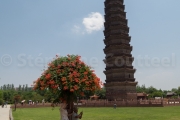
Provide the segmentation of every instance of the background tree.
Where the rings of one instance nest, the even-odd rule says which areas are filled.
[[[26,83],[25,90],[26,91],[28,91],[28,85]]]
[[[6,88],[6,85],[3,85],[3,90],[6,90],[7,86]]]
[[[12,90],[16,89],[14,88],[14,84],[11,85],[11,90]]]
[[[153,97],[162,97],[163,95],[161,91],[157,91],[152,93]]]
[[[0,105],[2,105],[3,101],[3,92],[4,91],[0,90]]]
[[[17,104],[20,100],[21,96],[19,95],[15,95],[14,98],[15,105],[15,109],[14,109],[16,112],[16,108]]]
[[[22,89],[21,85],[19,85],[18,90],[19,91],[23,90]]]
[[[104,86],[103,88],[100,89],[95,92],[95,94],[99,96],[99,99],[106,99],[106,93],[105,95],[106,91]]]
[[[25,91],[25,85],[23,85],[22,90],[23,91]]]
[[[146,89],[145,85],[140,86],[138,85],[137,84],[136,89],[137,93],[144,93],[142,92],[147,93],[147,87]]]
[[[177,91],[178,99],[180,95],[180,87],[178,87]]]

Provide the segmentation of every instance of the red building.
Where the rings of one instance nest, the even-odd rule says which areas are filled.
[[[137,100],[147,100],[148,98],[148,94],[144,93],[137,93]]]

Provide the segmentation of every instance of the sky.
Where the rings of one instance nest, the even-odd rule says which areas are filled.
[[[104,28],[103,24],[104,20],[104,0],[79,0],[75,1],[69,0],[64,1],[56,0],[51,1],[47,0],[33,0],[29,1],[21,0],[1,0],[0,3],[0,87],[4,84],[13,84],[16,86],[25,84],[32,85],[33,81],[39,77],[48,64],[56,55],[65,56],[68,54],[80,55],[82,60],[93,68],[97,76],[104,82],[105,80],[105,76],[103,72],[105,69],[105,64],[102,62],[105,57],[103,50],[105,46],[103,41],[104,37],[103,32]],[[136,70],[135,77],[139,85],[144,85],[147,87],[152,86],[158,89],[166,90],[170,90],[173,88],[178,88],[180,85],[180,46],[180,15],[179,17],[180,9],[180,0],[124,0],[125,10],[127,13],[128,25],[130,29],[129,35],[131,36],[131,41],[130,43],[133,48],[132,54],[135,60],[132,64]]]

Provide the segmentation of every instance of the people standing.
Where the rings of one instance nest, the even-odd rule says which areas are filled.
[[[72,120],[78,120],[82,118],[83,112],[80,112],[80,114],[78,114],[78,108],[76,107],[74,107],[72,116]]]
[[[2,103],[2,108],[4,108],[4,103]]]
[[[5,101],[5,106],[7,109],[7,101]]]
[[[114,108],[115,110],[117,106],[115,102],[114,104]]]
[[[69,120],[68,117],[69,116],[73,115],[72,114],[68,114],[67,109],[67,104],[65,100],[61,103],[60,104],[60,110],[61,120]]]
[[[43,107],[44,106],[45,100],[43,98],[42,103]]]

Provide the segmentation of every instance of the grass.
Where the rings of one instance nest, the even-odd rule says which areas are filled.
[[[79,108],[79,112],[82,111],[84,112],[82,120],[180,120],[180,116],[179,112],[180,110],[180,106],[174,106],[172,107],[128,107],[124,107],[115,109],[111,108]],[[56,107],[53,111],[52,108],[19,108],[15,111],[13,111],[13,114],[14,120],[59,120],[60,118],[59,108]]]

